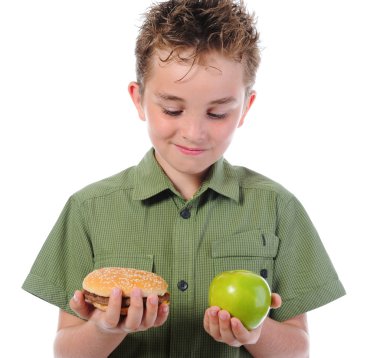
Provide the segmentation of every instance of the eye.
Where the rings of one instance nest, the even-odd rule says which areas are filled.
[[[175,117],[180,115],[182,112],[182,110],[173,110],[175,111],[166,109],[163,108],[163,113],[169,116]]]
[[[214,113],[209,113],[211,112],[207,113],[208,117],[212,118],[213,119],[222,119],[226,117],[227,117],[227,113],[220,114]]]

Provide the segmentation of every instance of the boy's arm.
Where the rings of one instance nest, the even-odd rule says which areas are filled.
[[[270,318],[267,318],[262,325],[260,337],[256,344],[250,345],[245,345],[245,347],[255,358],[259,358],[263,357],[268,358],[274,357],[279,358],[305,358],[309,357],[309,341],[307,321],[307,315],[305,313],[283,322],[278,322]]]
[[[84,318],[84,320],[61,310],[59,316],[58,330],[55,341],[54,348],[55,357],[74,357],[87,358],[85,357],[97,358],[108,357],[111,353],[122,341],[129,334],[135,332],[144,330],[162,325],[166,320],[168,316],[168,306],[164,304],[158,306],[158,300],[157,296],[152,296],[148,297],[147,302],[146,312],[144,312],[143,303],[141,295],[141,290],[132,290],[131,303],[126,317],[120,319],[121,295],[121,291],[117,290],[111,295],[107,311],[103,312],[97,309],[93,309],[90,305],[86,304],[82,292],[76,291],[74,297],[70,302],[70,306],[79,316]]]
[[[99,358],[109,356],[112,351],[118,346],[125,337],[126,333],[117,335],[117,334],[107,334],[100,332],[96,325],[89,321],[84,321],[79,318],[61,310],[59,316],[59,325],[54,346],[54,355],[56,358],[71,357],[94,357]]]

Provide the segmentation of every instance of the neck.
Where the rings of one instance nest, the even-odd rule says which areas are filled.
[[[160,165],[163,170],[172,183],[175,188],[181,195],[185,200],[190,200],[194,196],[201,186],[205,176],[208,170],[198,173],[187,173],[179,171],[169,165],[159,156],[155,153],[156,160]]]
[[[185,200],[189,200],[193,198],[193,197],[199,189],[201,185],[203,180],[203,176],[183,174],[184,173],[178,173],[174,176],[166,173],[176,189],[181,195]]]

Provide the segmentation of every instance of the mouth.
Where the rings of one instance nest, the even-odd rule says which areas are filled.
[[[205,152],[205,149],[199,148],[195,148],[187,147],[175,144],[177,145],[174,145],[178,148],[181,153],[188,155],[199,155]]]

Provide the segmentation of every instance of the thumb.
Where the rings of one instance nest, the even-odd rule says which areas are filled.
[[[276,293],[272,293],[271,306],[271,308],[275,309],[280,308],[282,304],[282,300],[280,295]]]

